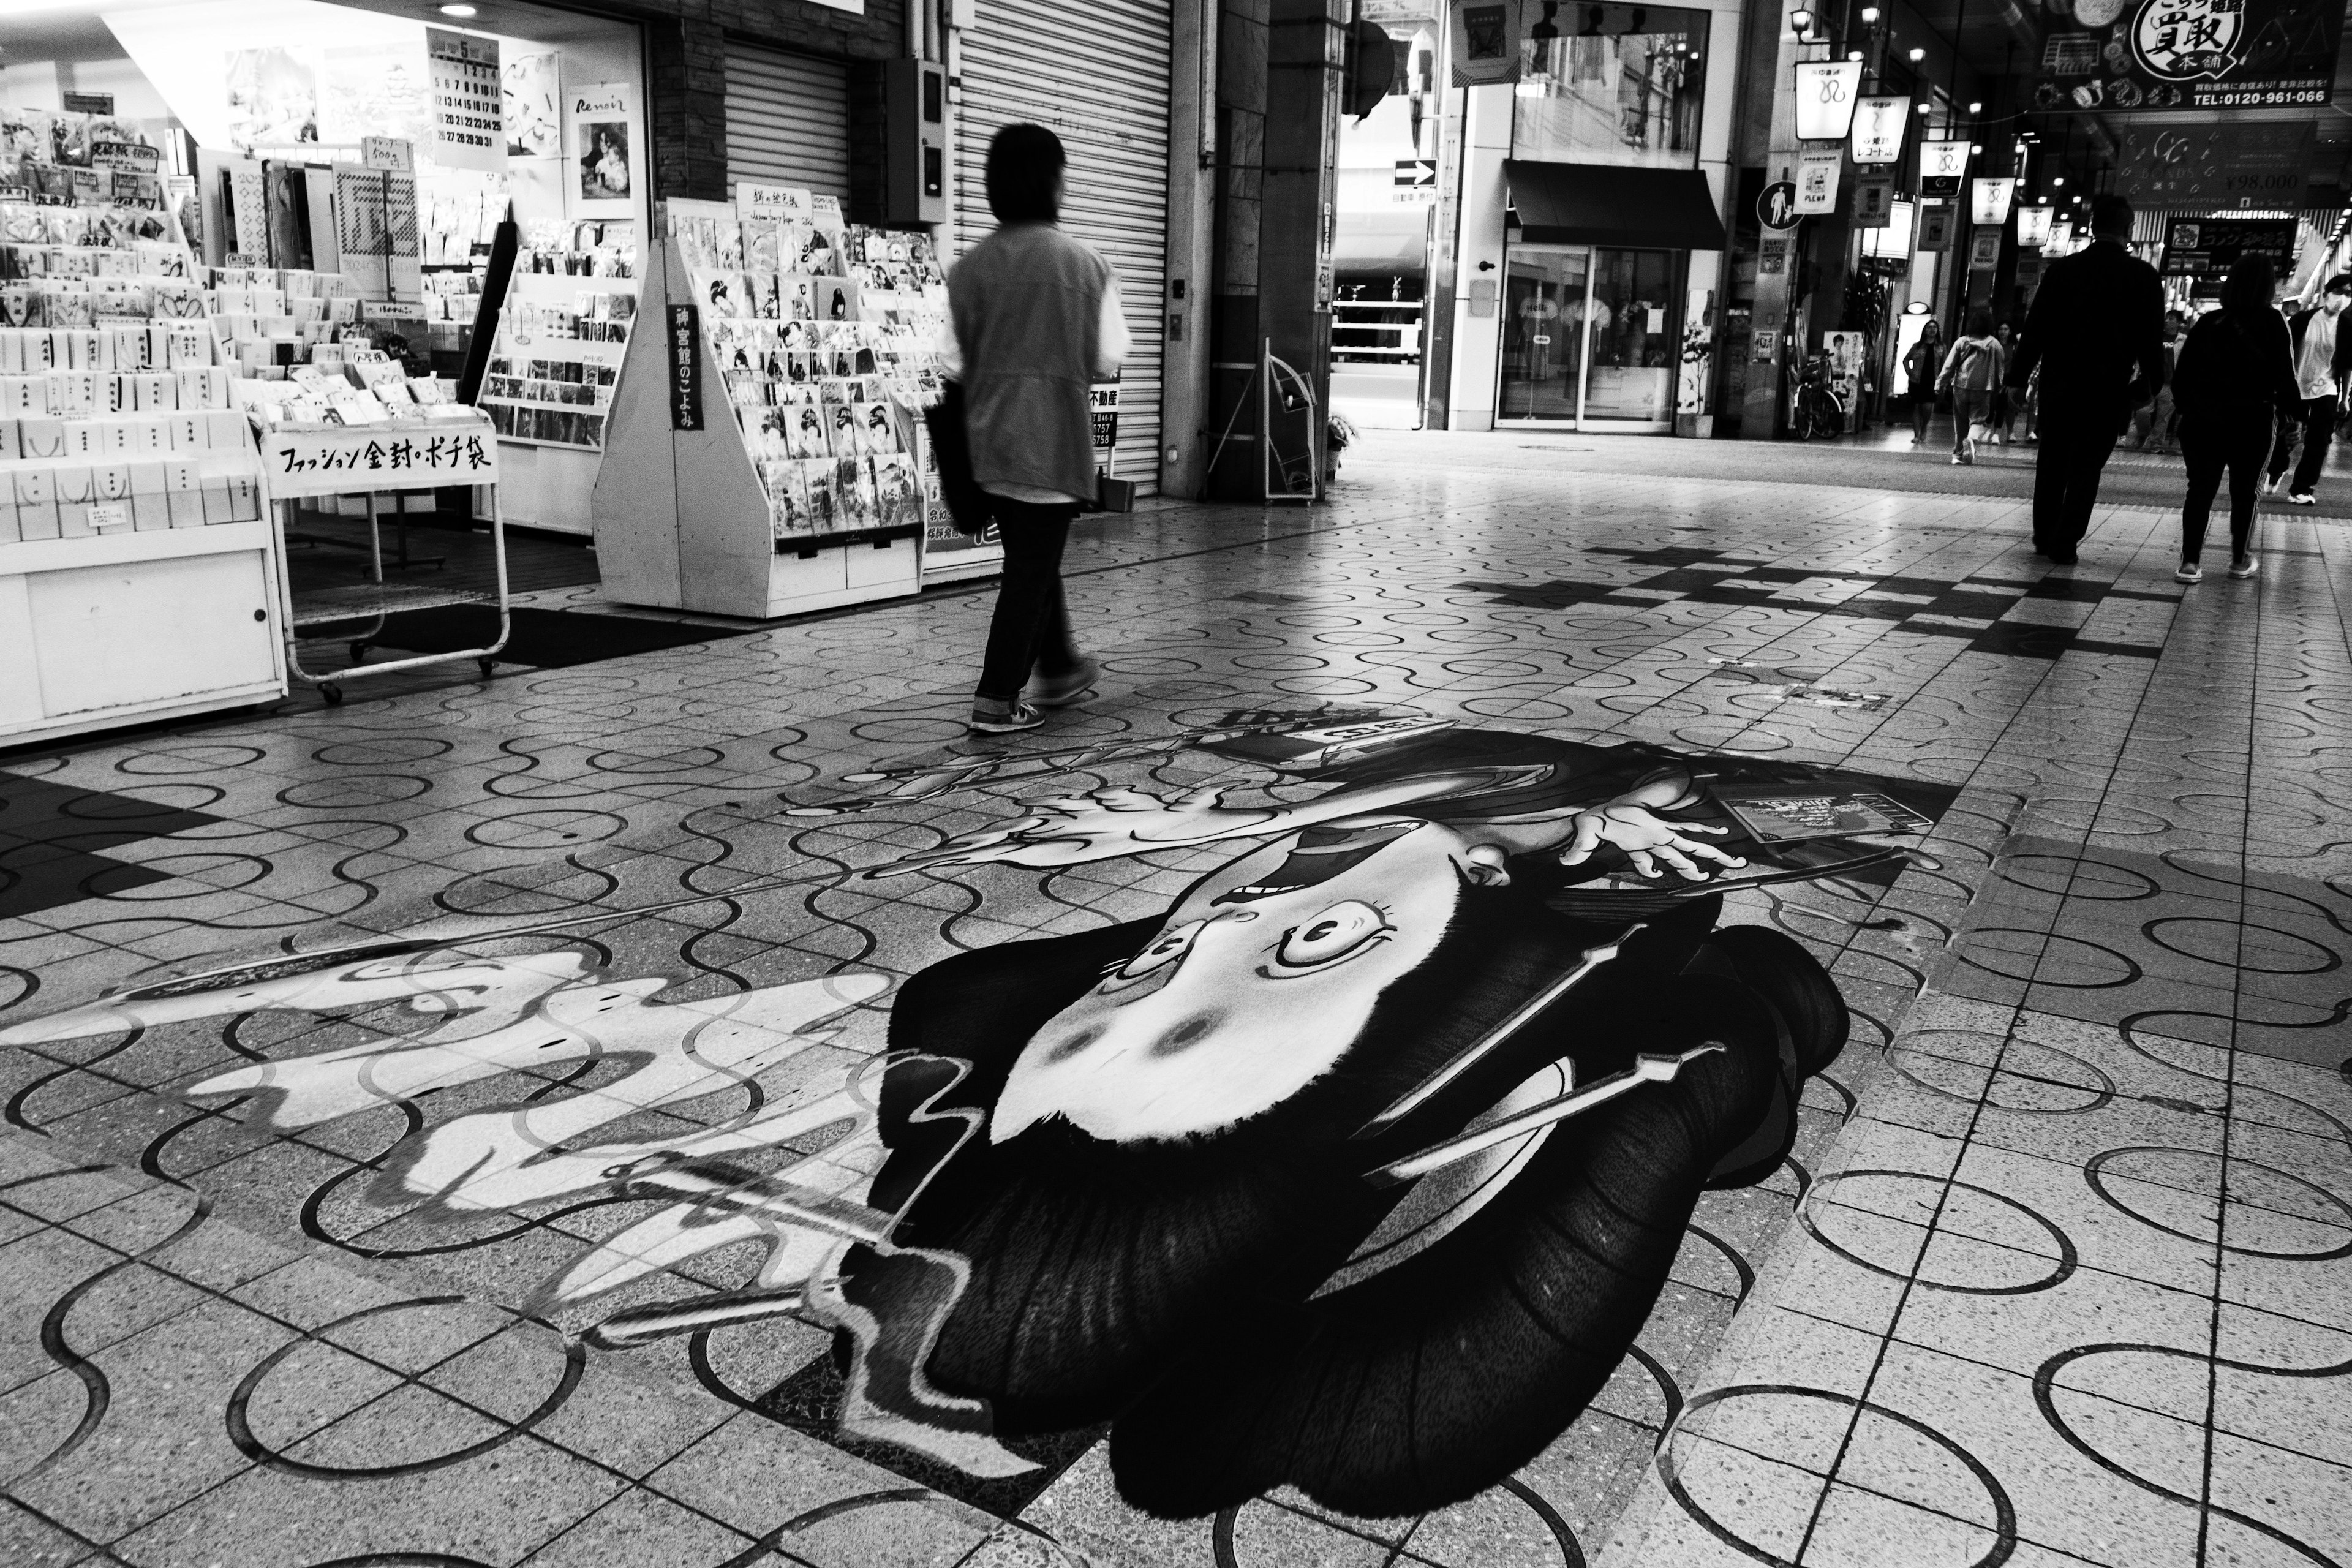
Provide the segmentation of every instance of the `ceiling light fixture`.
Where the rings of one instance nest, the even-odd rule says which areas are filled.
[[[478,16],[478,8],[472,5],[461,4],[448,4],[438,6],[441,15],[457,18],[470,18]]]
[[[1981,100],[1972,100],[1969,105],[1969,112],[1973,115],[1982,113],[1983,106]]]
[[[1809,34],[1812,25],[1813,16],[1810,9],[1800,5],[1790,13],[1790,20],[1792,29],[1801,38]]]
[[[1915,47],[1908,51],[1908,59],[1915,64],[1921,62],[1924,58],[1926,52],[1924,48]]]
[[[1877,6],[1864,6],[1860,13],[1861,21],[1866,26],[1876,25],[1881,14]]]
[[[1864,58],[1863,51],[1857,49],[1849,51],[1846,58],[1850,61],[1860,61]]]

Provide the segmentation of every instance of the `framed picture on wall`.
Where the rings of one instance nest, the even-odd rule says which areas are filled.
[[[612,83],[571,89],[565,95],[567,170],[565,197],[568,211],[576,217],[628,216],[634,212],[640,172],[636,167],[636,95],[632,83]]]

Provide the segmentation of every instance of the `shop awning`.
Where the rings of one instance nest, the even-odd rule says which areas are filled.
[[[1528,160],[1507,160],[1505,166],[1511,199],[1521,226],[1520,238],[1527,242],[1714,250],[1725,248],[1725,235],[1706,175],[1702,172],[1580,164]]]

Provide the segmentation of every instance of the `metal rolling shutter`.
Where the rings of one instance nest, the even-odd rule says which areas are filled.
[[[843,62],[729,43],[726,65],[726,123],[729,179],[782,184],[846,199],[848,193],[849,148],[846,65]]]
[[[1026,121],[1047,125],[1063,139],[1070,163],[1062,226],[1098,248],[1117,269],[1124,310],[1135,343],[1123,368],[1115,473],[1152,495],[1158,489],[1163,353],[1171,34],[1170,0],[1095,0],[1077,7],[1056,0],[980,0],[979,25],[964,33],[956,141],[956,216],[959,247],[967,249],[995,226],[986,201],[984,168],[988,142],[1002,126]]]

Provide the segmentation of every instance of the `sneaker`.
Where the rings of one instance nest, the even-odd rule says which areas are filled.
[[[2315,506],[2315,495],[2307,491],[2292,491],[2286,499],[2289,504],[2299,506]]]
[[[1026,701],[1006,703],[977,700],[968,724],[971,732],[990,735],[1019,732],[1040,728],[1045,721],[1045,714]]]
[[[1968,459],[1958,452],[1954,452],[1950,457],[1949,462],[1955,466],[1966,464]]]
[[[2234,559],[2229,570],[2229,575],[2232,578],[2241,579],[2251,578],[2256,575],[2259,570],[2259,557],[2250,553]]]
[[[1091,658],[1081,658],[1076,667],[1064,677],[1050,680],[1041,678],[1033,682],[1026,696],[1028,702],[1040,709],[1061,709],[1079,702],[1089,694],[1099,678],[1100,665]]]
[[[2183,562],[2174,574],[2176,581],[2185,584],[2194,584],[2201,582],[2203,574],[2200,563],[2193,562]]]

